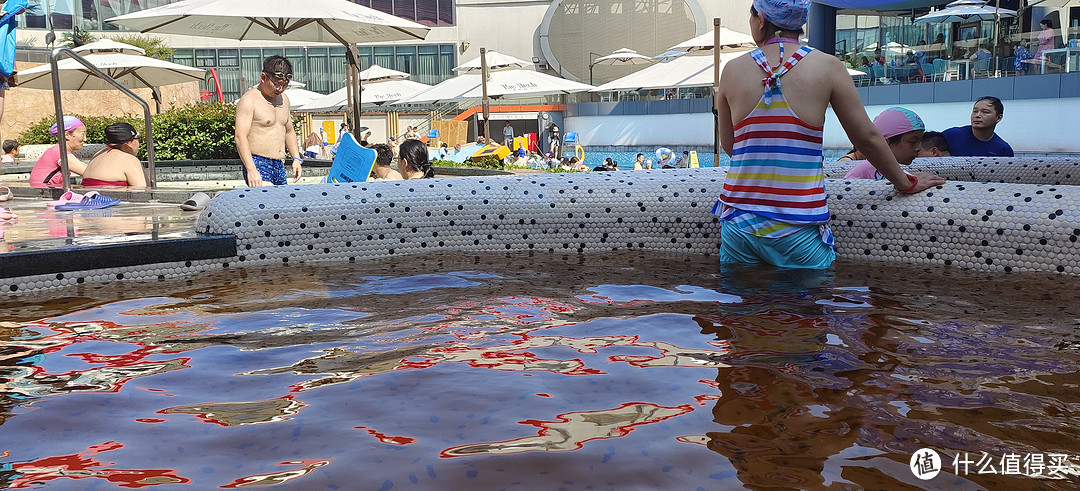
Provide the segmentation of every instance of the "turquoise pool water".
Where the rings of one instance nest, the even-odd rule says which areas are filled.
[[[954,270],[839,263],[830,273],[786,273],[764,268],[719,269],[714,258],[637,251],[615,255],[492,254],[403,257],[391,262],[231,271],[177,282],[71,290],[38,298],[0,298],[5,314],[0,333],[0,487],[45,489],[132,488],[205,489],[274,483],[286,489],[712,489],[783,487],[895,488],[899,486],[1074,489],[1080,440],[1077,391],[1080,368],[1079,279],[1036,275],[980,275]],[[983,451],[997,459],[1014,454],[1067,455],[1058,479],[953,471],[953,454],[980,457]],[[909,467],[911,454],[924,447],[941,452],[946,468],[932,481],[919,481]]]

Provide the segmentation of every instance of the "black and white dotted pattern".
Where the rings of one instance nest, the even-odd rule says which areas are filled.
[[[694,169],[535,175],[269,187],[228,191],[214,198],[196,222],[196,232],[237,236],[236,257],[190,264],[147,265],[126,268],[122,279],[109,270],[70,274],[59,280],[48,275],[0,282],[0,292],[63,288],[73,281],[98,282],[182,276],[211,268],[262,266],[298,262],[340,262],[436,252],[520,251],[597,253],[638,249],[709,255],[718,253],[720,222],[710,211],[723,185],[725,169]],[[924,265],[947,265],[990,271],[1080,273],[1080,187],[1069,185],[950,181],[944,187],[909,196],[898,196],[886,181],[830,179],[826,183],[839,257]],[[1072,171],[1078,160],[1056,159],[1048,173]],[[1054,159],[1010,160],[1012,167],[1030,168]]]
[[[121,281],[169,280],[186,277],[203,272],[218,270],[229,267],[231,259],[203,260],[173,262],[99,269],[61,273],[53,273],[13,278],[0,279],[0,294],[25,294],[81,286],[91,286]]]
[[[910,171],[925,171],[934,173],[951,181],[1070,185],[1080,185],[1080,158],[1060,158],[1042,157],[1020,158],[998,157],[940,157],[915,159],[910,166],[904,167]],[[824,173],[826,178],[842,179],[855,162],[825,162]]]

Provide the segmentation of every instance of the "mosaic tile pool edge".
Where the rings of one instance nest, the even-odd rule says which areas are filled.
[[[496,251],[593,252],[639,249],[714,255],[719,247],[719,222],[709,211],[723,183],[724,169],[704,168],[638,172],[558,174],[262,188],[229,191],[216,197],[198,219],[196,232],[237,236],[237,256],[182,266],[172,263],[127,267],[121,280],[110,269],[73,275],[57,283],[46,274],[3,281],[0,292],[24,292],[67,287],[79,276],[87,283],[179,277],[214,267],[264,266],[293,262],[336,262],[440,251],[477,252]],[[1038,271],[1079,275],[1080,187],[1068,184],[979,183],[959,180],[914,196],[896,196],[886,182],[829,180],[827,184],[839,257],[926,265],[949,265],[988,271]],[[1039,159],[1038,175],[1057,176],[1080,163],[1075,159]],[[1032,161],[1015,159],[993,171],[1006,181],[1035,167]],[[986,159],[950,159],[932,164],[961,174],[986,163]]]

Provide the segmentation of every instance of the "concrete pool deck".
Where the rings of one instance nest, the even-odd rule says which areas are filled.
[[[61,189],[34,189],[23,183],[0,182],[0,186],[8,186],[15,197],[11,201],[0,202],[0,206],[16,214],[19,220],[12,222],[0,222],[0,278],[10,278],[43,273],[64,273],[104,267],[120,267],[159,262],[165,259],[181,261],[225,257],[235,254],[235,239],[231,237],[207,236],[195,233],[194,224],[200,211],[181,211],[179,205],[199,189],[171,188],[120,190],[99,189],[102,194],[123,200],[119,204],[99,210],[56,211],[45,203],[60,196]],[[222,189],[201,190],[212,195]],[[90,189],[74,189],[81,193]]]
[[[33,188],[26,183],[28,175],[8,167],[0,186],[8,187],[15,198],[0,203],[0,207],[17,214],[16,222],[0,222],[0,279],[47,273],[64,273],[96,269],[158,263],[164,261],[186,261],[230,257],[236,254],[235,238],[231,236],[209,236],[195,232],[194,227],[200,211],[182,211],[179,205],[199,191],[212,197],[221,192],[245,187],[244,181],[232,179],[204,181],[168,181],[155,188],[96,188],[101,194],[122,200],[118,205],[99,210],[57,211],[45,204],[63,194],[59,188]],[[462,168],[438,168],[441,175],[474,175],[477,170]],[[302,178],[299,184],[315,184],[325,175],[325,169],[322,174]],[[94,188],[73,187],[73,192],[84,193]],[[480,171],[485,175],[513,173]],[[530,169],[521,169],[519,173],[535,173]]]

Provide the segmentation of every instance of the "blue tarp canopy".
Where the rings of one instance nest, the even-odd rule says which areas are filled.
[[[827,5],[838,8],[847,9],[875,10],[886,11],[899,10],[928,7],[947,4],[949,1],[905,0],[815,0],[815,3]]]

